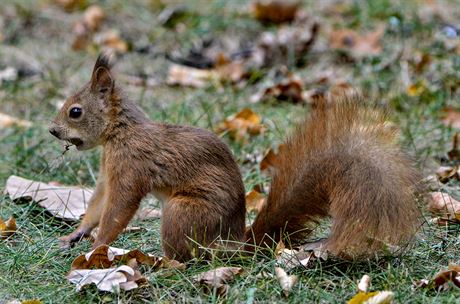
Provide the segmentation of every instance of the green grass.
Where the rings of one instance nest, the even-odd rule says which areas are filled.
[[[365,96],[393,110],[392,118],[401,127],[402,143],[417,159],[421,170],[427,175],[435,170],[450,148],[452,135],[456,131],[442,125],[439,117],[442,107],[459,104],[460,55],[439,41],[444,20],[424,20],[417,13],[418,6],[400,1],[379,0],[375,1],[353,1],[342,9],[339,18],[309,0],[303,5],[318,17],[323,28],[318,45],[327,41],[327,26],[347,27],[359,30],[371,30],[379,22],[387,25],[382,56],[351,63],[341,60],[336,52],[315,50],[307,55],[306,66],[290,69],[305,79],[311,79],[322,69],[335,70],[355,87],[362,89]],[[0,112],[33,121],[35,125],[31,129],[9,128],[0,130],[0,191],[11,174],[46,182],[55,181],[71,185],[93,186],[98,169],[98,151],[80,153],[72,150],[61,157],[62,146],[48,134],[47,125],[57,112],[55,104],[73,92],[88,79],[98,50],[75,52],[70,49],[72,25],[81,12],[66,13],[44,2],[13,0],[1,5],[0,16],[4,21],[0,30],[4,40],[0,47],[0,67],[30,65],[29,57],[41,64],[41,74],[33,77],[24,77],[12,82],[2,82],[0,89]],[[17,204],[4,195],[0,195],[0,217],[5,219],[12,215],[17,219],[18,231],[11,239],[0,242],[0,302],[13,299],[40,299],[46,303],[70,303],[217,302],[260,303],[285,302],[280,286],[274,277],[257,278],[261,271],[273,276],[275,260],[271,257],[261,258],[244,257],[191,264],[186,271],[155,272],[147,267],[140,268],[149,281],[149,286],[118,294],[100,293],[93,285],[79,292],[65,278],[73,259],[90,248],[89,241],[83,241],[66,253],[58,249],[57,238],[72,231],[73,227],[52,217],[32,203]],[[310,268],[294,270],[301,278],[287,301],[294,303],[343,303],[355,294],[357,281],[366,273],[372,277],[372,290],[393,290],[398,303],[459,303],[460,288],[440,293],[411,289],[412,282],[422,278],[429,278],[452,262],[460,260],[460,226],[443,228],[425,222],[414,245],[404,256],[352,263],[334,259],[313,264]],[[195,89],[161,85],[153,88],[137,87],[121,82],[130,98],[138,102],[152,120],[193,125],[212,129],[226,117],[247,106],[262,115],[267,132],[251,139],[247,145],[237,144],[224,135],[223,140],[230,145],[241,167],[247,189],[268,179],[260,173],[257,161],[247,161],[261,156],[268,148],[277,146],[295,123],[308,111],[308,107],[286,103],[249,103],[250,97],[273,75],[269,73],[259,81],[237,89],[229,85]],[[168,65],[162,54],[178,48],[185,54],[194,43],[204,37],[229,35],[250,42],[263,30],[273,31],[277,27],[261,25],[247,13],[247,3],[242,1],[196,1],[189,5],[189,11],[181,20],[186,26],[184,31],[176,32],[171,28],[160,26],[156,18],[159,12],[152,3],[157,1],[138,1],[134,4],[119,0],[100,2],[109,16],[105,28],[117,28],[134,49],[151,44],[154,51],[147,54],[132,51],[119,59],[117,69],[121,75],[147,74],[158,79],[164,79]],[[213,266],[242,265],[245,272],[232,283],[226,300],[205,293],[193,283],[192,276]],[[159,219],[132,223],[143,228],[143,232],[121,235],[113,245],[122,248],[140,248],[145,252],[161,255]],[[409,68],[410,83],[424,81],[428,86],[420,96],[407,96],[405,87],[401,80],[405,63]],[[412,62],[420,53],[429,53],[433,59],[430,68],[414,74]],[[453,181],[440,188],[460,198],[460,183]],[[460,13],[453,2],[446,1],[454,15]]]

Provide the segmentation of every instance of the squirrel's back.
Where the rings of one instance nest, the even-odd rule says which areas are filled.
[[[317,107],[305,122],[298,125],[292,136],[288,138],[279,156],[267,202],[260,212],[247,236],[250,241],[258,245],[280,240],[281,234],[289,234],[289,241],[294,243],[302,241],[320,219],[328,215],[332,217],[332,225],[330,234],[325,247],[334,254],[350,257],[367,256],[379,250],[393,246],[402,246],[412,239],[419,225],[419,213],[414,196],[415,186],[419,180],[419,176],[410,159],[398,146],[396,138],[396,131],[387,123],[385,115],[377,110],[363,107],[356,98],[347,98]]]

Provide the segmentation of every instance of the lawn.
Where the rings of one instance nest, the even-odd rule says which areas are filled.
[[[456,1],[439,1],[438,6],[427,0],[409,1],[384,0],[366,1],[303,1],[301,5],[308,23],[316,22],[319,27],[315,42],[299,54],[270,55],[264,64],[254,64],[247,76],[233,82],[227,75],[207,78],[197,87],[169,84],[167,80],[172,61],[184,63],[184,58],[201,67],[209,65],[207,58],[215,58],[219,52],[231,59],[255,49],[263,32],[276,33],[282,25],[257,21],[251,13],[250,2],[239,0],[210,0],[178,1],[142,0],[132,1],[55,1],[7,0],[0,6],[0,112],[32,122],[32,127],[0,127],[0,188],[2,194],[8,176],[15,175],[39,181],[93,187],[98,173],[99,150],[79,152],[72,148],[63,154],[64,147],[48,133],[48,125],[57,113],[60,104],[89,79],[94,62],[99,52],[109,45],[118,49],[115,67],[117,81],[131,99],[137,102],[152,120],[175,124],[186,124],[214,130],[228,117],[248,107],[261,117],[264,130],[261,134],[236,140],[227,132],[220,133],[223,141],[230,146],[240,166],[247,191],[258,185],[269,186],[269,178],[260,169],[260,162],[267,150],[278,146],[297,122],[310,111],[314,95],[355,88],[370,103],[386,108],[394,125],[399,127],[401,144],[416,161],[424,177],[433,174],[440,165],[455,165],[447,156],[456,129],[443,123],[442,117],[447,107],[460,108],[460,4]],[[57,219],[32,202],[19,204],[0,193],[0,218],[16,217],[18,231],[7,240],[0,240],[0,302],[37,299],[45,303],[75,303],[216,302],[259,303],[287,302],[298,303],[343,303],[355,295],[357,281],[366,273],[372,278],[372,290],[389,290],[395,292],[395,303],[460,303],[460,289],[454,286],[443,292],[412,288],[412,282],[425,278],[429,279],[452,263],[460,264],[460,224],[440,226],[432,222],[424,201],[419,203],[425,219],[412,248],[400,256],[353,262],[332,258],[292,270],[300,279],[286,299],[274,274],[275,257],[236,257],[230,260],[198,261],[190,264],[185,271],[157,271],[142,265],[141,270],[149,285],[116,294],[98,291],[93,284],[78,292],[65,277],[74,258],[90,249],[91,244],[86,239],[67,252],[59,249],[57,238],[71,232],[76,224]],[[132,226],[142,227],[140,231],[121,235],[112,246],[129,249],[138,248],[147,253],[162,256],[158,219],[133,221]],[[241,266],[245,271],[231,283],[226,297],[218,297],[215,292],[206,293],[192,281],[193,276],[205,270],[228,265]],[[80,47],[75,47],[77,34],[75,24],[82,21],[85,9],[94,2],[101,6],[106,18],[97,30],[84,32],[92,37]],[[268,97],[261,101],[255,95],[293,75],[302,82],[304,95],[301,99]],[[430,186],[430,190],[446,192],[460,199],[460,183],[459,178]],[[337,39],[341,28],[358,34],[355,44]],[[119,37],[108,43],[106,31],[114,30]],[[77,3],[74,8],[64,9],[59,3]],[[8,67],[16,73],[13,77],[4,76]],[[313,31],[309,24],[300,30],[304,32]],[[203,57],[190,56],[192,48]],[[327,232],[327,222],[317,230]],[[151,198],[146,204],[158,205]],[[333,47],[337,44],[345,44],[343,48]],[[356,46],[358,39],[365,47]]]

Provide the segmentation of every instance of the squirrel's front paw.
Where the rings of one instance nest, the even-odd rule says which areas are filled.
[[[87,234],[83,231],[76,230],[70,234],[59,238],[59,247],[64,250],[66,249],[70,249],[74,244],[87,236]]]

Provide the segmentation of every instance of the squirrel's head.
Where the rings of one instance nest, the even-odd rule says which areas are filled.
[[[108,54],[100,54],[96,62],[92,74],[91,80],[85,85],[75,94],[67,99],[49,128],[49,132],[60,140],[66,141],[76,146],[77,150],[86,150],[101,144],[103,140],[104,133],[108,125],[109,119],[110,102],[113,97],[114,89],[114,80],[111,73],[111,66]]]

